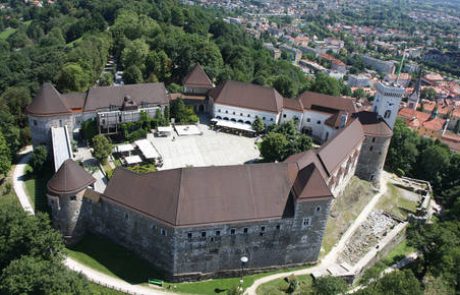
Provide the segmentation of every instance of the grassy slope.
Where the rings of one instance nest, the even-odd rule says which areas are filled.
[[[287,293],[285,292],[288,287],[288,283],[283,279],[279,279],[267,283],[260,286],[257,290],[257,294],[272,295],[282,295]],[[311,275],[304,275],[296,277],[299,283],[299,287],[292,295],[303,294],[309,294],[308,290],[310,289],[313,282]]]
[[[17,29],[9,27],[0,32],[0,40],[5,40],[10,36],[17,31]],[[31,21],[28,21],[24,22],[25,25],[28,26],[30,25]]]
[[[54,173],[53,169],[53,165],[49,164],[45,164],[47,168],[42,172],[37,174],[33,173],[33,168],[28,165],[26,169],[25,182],[25,188],[32,206],[36,210],[45,212],[48,211],[46,196],[47,188],[46,186],[48,181]]]
[[[353,177],[350,183],[346,188],[342,196],[341,196],[335,200],[331,208],[330,217],[327,224],[322,246],[324,251],[320,254],[324,255],[328,253],[346,230],[350,226],[370,200],[374,194],[372,187],[370,183],[359,179],[355,177]]]
[[[400,191],[401,190],[392,184],[388,184],[388,190],[386,194],[380,199],[376,206],[377,208],[382,210],[398,218],[402,219],[406,219],[409,212],[415,213],[417,205],[417,202],[406,199]]]

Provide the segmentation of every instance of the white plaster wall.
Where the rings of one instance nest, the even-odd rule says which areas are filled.
[[[327,113],[318,112],[309,110],[305,110],[303,114],[303,117],[301,123],[301,130],[305,128],[311,128],[312,132],[312,136],[321,139],[323,138],[323,134],[325,125],[324,124],[325,120],[331,116],[331,114]],[[310,119],[309,121],[307,120]],[[319,120],[319,125],[318,123]]]
[[[241,120],[244,122],[248,121],[252,123],[257,116],[262,119],[265,118],[264,122],[267,126],[278,123],[281,115],[280,113],[276,113],[260,111],[251,109],[237,107],[225,105],[224,104],[214,103],[213,108],[213,117],[229,118],[229,120],[234,119],[237,121]]]
[[[280,123],[283,123],[296,119],[297,117],[298,121],[298,127],[300,131],[300,126],[302,121],[303,115],[303,113],[301,112],[288,109],[283,109],[280,119]]]

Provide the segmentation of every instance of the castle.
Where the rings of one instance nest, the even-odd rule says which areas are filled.
[[[63,235],[68,244],[76,243],[87,231],[104,236],[134,251],[150,262],[170,279],[178,281],[236,274],[240,268],[240,256],[249,257],[248,271],[257,271],[316,262],[318,258],[331,203],[343,190],[353,174],[378,184],[392,134],[392,123],[379,114],[396,114],[400,104],[395,104],[394,96],[380,95],[376,112],[358,111],[352,100],[308,92],[303,93],[296,99],[285,99],[273,88],[232,81],[227,81],[215,87],[198,64],[184,81],[184,93],[180,95],[197,110],[207,112],[217,121],[231,121],[241,124],[249,124],[259,117],[268,125],[294,120],[301,131],[309,134],[322,144],[320,148],[293,155],[283,162],[226,166],[190,167],[140,174],[117,167],[104,192],[96,192],[93,187],[95,179],[79,165],[70,159],[64,162],[48,184],[48,202],[52,209],[53,222]],[[163,109],[171,97],[159,83],[112,87],[94,87],[85,94],[60,94],[49,84],[44,84],[28,110],[34,144],[49,141],[49,127],[58,124],[68,124],[75,129],[83,118],[96,118],[101,132],[116,129],[119,122],[133,119],[141,109]],[[70,96],[78,97],[78,108],[68,102]],[[118,118],[107,126],[107,117]],[[391,103],[382,103],[391,98]]]

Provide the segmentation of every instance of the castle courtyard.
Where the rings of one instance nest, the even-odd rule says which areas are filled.
[[[246,163],[257,159],[261,156],[256,145],[256,138],[252,138],[211,130],[209,126],[204,124],[199,124],[198,127],[203,134],[201,135],[189,135],[179,136],[174,131],[173,135],[166,137],[155,137],[151,133],[147,137],[153,144],[163,158],[163,166],[158,170],[164,170],[191,166],[196,167],[233,165]]]

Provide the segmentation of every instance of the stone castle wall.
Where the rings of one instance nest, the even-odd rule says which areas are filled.
[[[298,202],[293,213],[281,219],[269,219],[255,222],[219,224],[196,227],[181,227],[173,228],[142,214],[124,207],[105,198],[100,198],[98,202],[94,202],[88,199],[83,200],[80,216],[83,220],[87,231],[107,237],[116,243],[134,251],[157,268],[163,271],[168,278],[175,281],[207,278],[219,276],[238,275],[241,266],[240,259],[244,255],[250,259],[245,268],[249,272],[257,272],[263,269],[272,269],[292,265],[312,263],[317,260],[321,247],[322,239],[328,216],[330,204],[330,199],[323,199]]]
[[[366,136],[362,146],[356,170],[356,175],[362,179],[367,181],[371,181],[378,185],[384,165],[389,146],[390,145],[391,137],[378,137]]]

